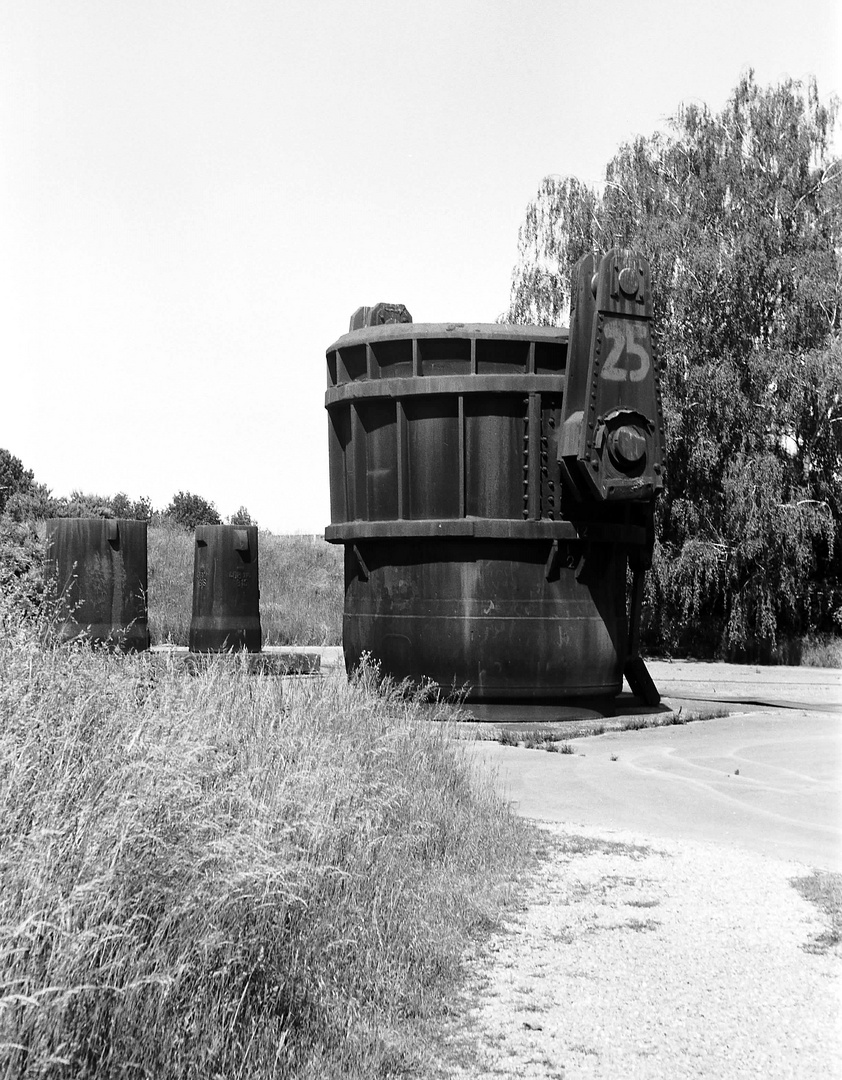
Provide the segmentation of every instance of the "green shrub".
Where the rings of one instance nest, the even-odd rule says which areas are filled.
[[[254,520],[245,506],[241,506],[238,510],[228,518],[228,523],[232,525],[243,526],[257,526],[258,522]]]
[[[16,522],[21,523],[40,521],[53,517],[62,516],[61,512],[65,507],[67,501],[54,499],[51,492],[44,484],[34,483],[25,491],[19,491],[10,496],[5,505],[4,514]]]
[[[186,492],[180,491],[172,497],[170,503],[164,512],[165,516],[169,518],[184,529],[191,530],[198,525],[216,525],[221,524],[221,519],[215,505],[198,495]]]
[[[30,617],[38,614],[45,593],[44,576],[44,544],[34,524],[18,522],[7,516],[0,516],[0,593],[5,599],[4,612]]]
[[[4,511],[7,501],[14,495],[18,493],[26,493],[32,486],[34,478],[32,471],[24,468],[22,461],[6,449],[0,449],[0,514]]]

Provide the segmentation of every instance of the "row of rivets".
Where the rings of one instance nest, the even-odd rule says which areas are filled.
[[[527,404],[526,413],[524,419],[524,428],[522,470],[523,482],[522,480],[523,494],[523,499],[522,516],[524,520],[528,519],[529,512],[528,501],[529,489],[528,474],[529,444],[529,409]]]

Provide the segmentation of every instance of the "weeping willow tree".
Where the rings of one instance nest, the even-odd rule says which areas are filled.
[[[720,114],[696,105],[681,107],[664,132],[623,145],[609,164],[599,192],[569,177],[544,180],[519,232],[519,258],[513,274],[508,321],[558,325],[568,318],[570,268],[583,253],[621,244],[639,248],[651,261],[655,296],[655,335],[661,362],[668,454],[667,490],[659,508],[654,571],[649,580],[647,643],[651,650],[737,657],[773,655],[783,643],[813,632],[842,632],[842,163],[831,152],[838,102],[822,103],[815,82],[758,87],[751,72],[742,79]]]

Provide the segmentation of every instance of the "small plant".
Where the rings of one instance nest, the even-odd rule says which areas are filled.
[[[842,873],[815,870],[810,876],[794,879],[790,882],[804,898],[817,906],[829,918],[829,926],[824,932],[813,936],[807,944],[803,946],[805,951],[813,953],[823,953],[842,944]]]
[[[523,739],[523,744],[526,749],[546,749],[548,743],[552,742],[552,736],[547,732],[539,728],[532,729],[534,730],[524,732]]]
[[[636,860],[645,859],[658,851],[648,846],[632,844],[576,834],[567,834],[560,839],[560,852],[566,855],[589,855],[595,852],[626,857]]]
[[[537,749],[552,753],[571,754],[575,753],[569,741],[558,742],[554,730],[537,728],[531,731],[525,732],[523,736],[523,746],[528,749]]]
[[[632,930],[636,932],[643,932],[655,930],[661,925],[660,921],[652,919],[641,920],[643,919],[632,918],[625,923],[620,924],[618,928],[624,928]]]
[[[520,745],[520,741],[518,733],[508,728],[500,728],[499,741],[502,746],[511,746],[516,747]]]

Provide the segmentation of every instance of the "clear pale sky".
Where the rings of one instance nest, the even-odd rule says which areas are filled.
[[[493,0],[0,0],[0,349],[0,441],[55,492],[148,495],[161,508],[178,489],[202,494],[226,516],[244,504],[261,525],[276,531],[320,532],[329,521],[324,355],[359,304],[404,302],[416,321],[492,321],[506,308],[520,220],[545,174],[571,174],[595,183],[620,143],[660,127],[681,101],[698,100],[719,110],[747,66],[761,84],[816,75],[821,98],[842,93],[842,47],[837,0],[602,1]]]

